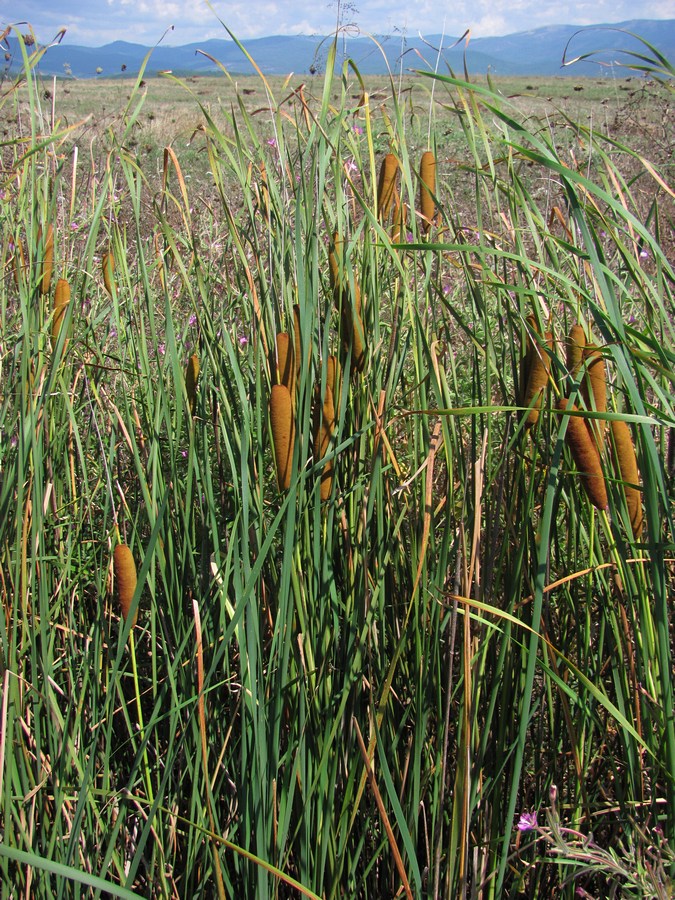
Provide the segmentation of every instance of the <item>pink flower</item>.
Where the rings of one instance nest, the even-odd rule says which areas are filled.
[[[535,829],[538,825],[537,820],[537,812],[535,811],[531,813],[524,812],[521,815],[517,825],[518,831],[525,832]]]

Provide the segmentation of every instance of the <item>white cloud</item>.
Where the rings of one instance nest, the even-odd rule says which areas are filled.
[[[0,27],[14,21],[30,21],[41,40],[49,40],[61,25],[68,27],[66,42],[99,45],[119,38],[152,45],[157,42],[171,25],[176,26],[165,38],[166,43],[181,44],[225,36],[217,16],[242,40],[275,34],[330,34],[336,26],[337,7],[334,0],[299,0],[291,4],[285,0],[214,0],[212,11],[205,0],[86,0],[17,0],[3,0],[0,9]],[[354,0],[341,6],[343,23],[356,23],[363,32],[374,34],[417,33],[428,35],[444,32],[449,36],[459,36],[469,27],[474,38],[526,30],[548,24],[586,24],[623,21],[639,18],[665,18],[675,16],[671,0],[573,0],[564,6],[533,0],[421,0],[413,4],[400,0]]]

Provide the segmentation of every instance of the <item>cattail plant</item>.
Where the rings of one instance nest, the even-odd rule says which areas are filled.
[[[525,399],[528,380],[533,358],[536,353],[535,343],[532,338],[529,331],[526,326],[524,333],[522,354],[520,362],[519,385],[518,397],[520,405],[525,405]],[[530,313],[526,318],[526,323],[533,332],[538,335],[539,333],[536,317]]]
[[[258,204],[266,220],[269,217],[270,213],[270,204],[268,182],[266,167],[264,162],[261,158],[259,167],[260,173],[258,187]]]
[[[289,334],[285,332],[277,333],[276,340],[276,358],[271,361],[271,366],[273,377],[273,383],[282,384],[286,386],[293,398],[295,390],[296,378],[296,368],[294,344]]]
[[[42,246],[42,250],[41,263],[39,268],[38,281],[40,293],[44,296],[48,293],[50,289],[53,267],[54,245],[54,237],[53,226],[50,224],[47,229],[46,235],[42,244],[42,238],[43,234],[41,225],[38,230],[38,247]]]
[[[329,272],[331,289],[333,293],[334,301],[338,307],[341,306],[343,295],[343,284],[345,279],[345,275],[341,265],[343,258],[343,241],[338,232],[334,232],[332,241],[329,250]]]
[[[526,424],[529,428],[537,423],[549,377],[551,360],[549,351],[553,350],[553,337],[551,332],[547,331],[544,336],[544,343],[546,348],[534,343],[529,335],[522,368],[523,376],[524,392],[522,396],[522,406],[530,407],[526,420]],[[536,332],[535,321],[533,316],[530,322]]]
[[[132,552],[126,544],[120,544],[114,549],[113,560],[113,565],[116,589],[122,617],[126,620],[128,618],[137,583],[137,577],[136,568]],[[131,620],[132,629],[136,624],[137,618],[137,609]]]
[[[582,484],[591,502],[597,509],[604,510],[608,505],[608,499],[605,480],[602,470],[600,456],[593,437],[585,420],[578,416],[570,416],[567,427],[565,438],[579,473]],[[557,407],[560,412],[578,412],[578,407],[574,404],[568,408],[568,400],[563,398],[558,401]]]
[[[567,369],[572,379],[576,380],[583,361],[584,352],[586,345],[586,337],[583,327],[579,324],[574,324],[571,329],[566,342],[566,363]]]
[[[636,455],[630,428],[624,420],[611,420],[611,430],[614,451],[623,484],[632,531],[635,539],[639,539],[641,535],[643,526],[643,518],[641,496],[640,490],[635,486],[639,484],[639,473]]]
[[[198,354],[193,354],[189,359],[186,366],[185,377],[186,390],[187,394],[190,412],[193,416],[195,406],[196,392],[200,369],[200,364]]]
[[[388,153],[384,158],[381,164],[378,181],[377,196],[377,213],[379,221],[383,224],[387,221],[397,192],[396,186],[399,167],[398,158],[392,153]]]
[[[337,356],[333,355],[328,355],[326,362],[326,384],[333,394],[333,398],[339,397],[340,389],[340,365]]]
[[[599,348],[592,344],[588,344],[584,350],[584,361],[586,365],[586,373],[581,385],[581,392],[587,409],[603,413],[607,411],[606,380],[606,375],[604,359]],[[599,449],[602,445],[605,429],[605,419],[594,419],[591,426]]]
[[[111,251],[104,253],[102,260],[102,270],[105,288],[108,294],[112,297],[115,262],[113,252]]]
[[[362,372],[365,366],[367,348],[363,320],[361,293],[358,281],[354,278],[353,304],[351,299],[344,265],[340,266],[343,259],[344,245],[339,233],[335,232],[332,245],[329,253],[330,281],[336,306],[340,309],[343,346],[346,354],[350,348],[352,352],[351,363],[352,371]]]
[[[407,225],[408,213],[408,205],[401,202],[398,192],[395,197],[394,206],[394,210],[392,218],[392,224],[390,232],[392,243],[398,243],[401,238],[401,234],[405,229]]]
[[[15,242],[12,260],[13,275],[16,288],[19,289],[21,275],[25,270],[25,254],[22,241],[17,237]]]
[[[323,459],[329,448],[335,424],[335,410],[333,390],[327,384],[323,404],[318,396],[314,412],[313,447],[315,462]],[[333,460],[329,460],[321,470],[320,481],[320,496],[322,501],[329,499],[331,493],[333,476]]]
[[[61,278],[57,282],[55,290],[53,315],[51,325],[51,342],[53,350],[56,347],[58,340],[63,320],[65,316],[71,295],[70,285],[66,279]],[[67,343],[67,338],[64,344],[64,351]]]
[[[286,490],[290,487],[295,431],[295,426],[293,414],[293,405],[291,395],[285,384],[276,384],[272,386],[269,404],[270,419],[274,450],[278,486],[280,490]]]
[[[420,210],[422,218],[422,228],[425,234],[429,232],[435,216],[435,202],[434,197],[436,190],[436,159],[433,151],[427,150],[422,155],[420,167]]]

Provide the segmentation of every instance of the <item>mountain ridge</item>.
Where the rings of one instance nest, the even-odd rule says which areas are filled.
[[[371,75],[436,67],[439,46],[443,62],[453,70],[463,71],[465,65],[471,74],[522,75],[544,75],[598,76],[626,71],[620,64],[631,61],[630,53],[648,53],[648,48],[629,34],[638,35],[653,45],[668,59],[675,59],[675,19],[659,20],[640,19],[613,24],[587,26],[563,25],[547,26],[497,37],[472,38],[466,43],[460,38],[437,35],[427,37],[384,35],[374,38],[359,36],[339,36],[337,66],[349,57],[363,75]],[[96,48],[62,43],[48,48],[39,65],[41,74],[84,78],[93,77],[136,76],[148,53],[147,76],[171,69],[176,74],[215,74],[221,71],[211,56],[233,75],[242,76],[256,73],[254,66],[233,40],[209,39],[178,46],[157,46],[153,48],[120,39]],[[314,35],[271,35],[242,42],[247,52],[266,75],[323,72],[329,44],[334,38]],[[22,65],[17,39],[6,39],[5,74],[16,74]],[[561,63],[568,41],[570,59],[601,49],[593,62],[584,60],[562,68]]]

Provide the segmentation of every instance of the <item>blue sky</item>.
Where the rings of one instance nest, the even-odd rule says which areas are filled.
[[[273,0],[214,0],[211,7],[203,0],[0,0],[0,28],[22,20],[31,23],[41,44],[48,42],[61,27],[67,27],[65,42],[97,46],[119,39],[150,45],[157,43],[169,28],[174,27],[164,38],[164,43],[181,44],[226,36],[218,20],[217,14],[239,39],[281,34],[328,34],[335,30],[339,7],[334,0],[295,0],[288,2]],[[474,38],[501,35],[548,25],[613,23],[643,18],[650,19],[675,18],[674,0],[573,0],[565,4],[532,0],[372,0],[348,0],[340,5],[343,23],[353,23],[364,33],[391,34],[396,33],[429,35],[444,32],[450,36],[459,36],[469,27]]]

